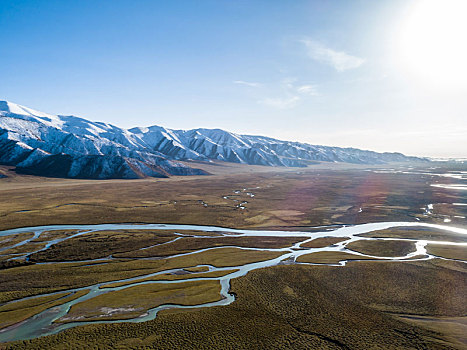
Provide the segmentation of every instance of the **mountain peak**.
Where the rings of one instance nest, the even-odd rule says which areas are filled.
[[[5,112],[17,114],[24,114],[25,112],[24,107],[23,107],[19,105],[5,100],[1,100],[0,103],[0,110],[1,112]]]
[[[59,128],[63,125],[64,122],[58,116],[49,114],[42,112],[11,102],[5,100],[0,102],[0,115],[8,116],[12,115],[17,116],[22,116],[19,118],[25,120],[38,122],[52,127]]]

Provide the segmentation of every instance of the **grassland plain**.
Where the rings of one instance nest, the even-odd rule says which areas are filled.
[[[280,171],[276,168],[258,171],[249,167],[240,167],[245,172],[235,172],[231,166],[216,165],[209,168],[215,175],[164,179],[118,180],[97,180],[41,179],[28,176],[13,175],[9,178],[0,179],[0,190],[2,197],[0,204],[0,230],[28,226],[59,224],[145,222],[213,225],[224,227],[247,228],[255,227],[288,229],[333,224],[352,224],[382,221],[412,221],[417,218],[423,221],[442,223],[447,215],[453,224],[464,224],[467,208],[451,204],[463,201],[463,193],[430,186],[438,178],[428,174],[382,173],[353,168],[337,170],[318,168]],[[422,209],[430,203],[434,205],[434,214],[426,215]],[[238,205],[243,202],[247,202],[242,210]],[[443,214],[435,213],[439,207]]]
[[[11,343],[4,347],[8,349],[35,349],[42,348],[65,349],[96,348],[115,349],[153,349],[186,348],[209,349],[213,348],[234,349],[308,349],[312,348],[335,349],[364,349],[368,348],[401,349],[415,348],[438,349],[459,349],[464,346],[455,339],[403,320],[399,314],[429,315],[433,318],[463,316],[467,311],[463,292],[467,286],[466,274],[459,271],[459,263],[430,261],[404,263],[358,262],[348,264],[346,268],[326,266],[278,266],[262,270],[256,270],[241,278],[233,280],[231,289],[238,297],[236,302],[227,306],[179,311],[168,310],[161,313],[155,320],[139,324],[125,323],[121,324],[91,325],[71,329],[52,336]]]
[[[186,310],[164,310],[155,320],[141,323],[97,324],[78,327],[46,337],[4,344],[5,349],[74,349],[89,348],[120,349],[216,348],[249,349],[259,348],[290,349],[327,348],[331,349],[392,348],[421,348],[438,349],[465,348],[460,332],[440,326],[443,319],[453,320],[454,328],[461,329],[465,319],[465,298],[467,270],[463,262],[436,259],[423,262],[390,262],[358,261],[347,263],[347,267],[284,265],[253,271],[231,282],[231,290],[237,297],[235,302],[227,306]],[[38,178],[14,175],[5,168],[8,178],[0,179],[0,229],[39,225],[143,222],[214,225],[223,227],[295,230],[316,230],[311,226],[352,224],[382,221],[415,221],[441,223],[448,217],[456,227],[464,225],[467,207],[453,204],[467,202],[464,192],[429,186],[440,179],[424,172],[405,174],[367,171],[356,166],[334,169],[328,166],[280,171],[270,168],[223,165],[206,165],[214,175],[188,178],[94,181]],[[0,269],[0,302],[12,301],[26,296],[54,292],[148,274],[173,268],[198,273],[207,271],[205,267],[194,267],[199,264],[227,267],[278,257],[280,253],[242,250],[235,248],[219,248],[176,258],[139,260],[131,255],[152,239],[168,242],[174,234],[147,236],[149,232],[107,232],[102,235],[93,233],[74,238],[30,256],[36,264]],[[442,232],[408,229],[394,229],[365,234],[393,238],[447,237],[463,241],[459,235],[447,236]],[[310,262],[335,263],[350,256],[341,252],[307,254],[299,258]],[[188,245],[172,244],[172,253],[201,248],[201,242],[195,237],[178,239]],[[406,245],[394,247],[359,247],[359,249],[376,249],[379,254],[389,251],[406,250]],[[262,242],[263,246],[276,247],[293,243],[277,240]],[[100,261],[68,262],[37,264],[43,262],[72,260],[104,258]],[[30,250],[44,241],[39,238],[20,250]],[[111,254],[127,254],[133,258],[107,259]],[[322,240],[311,245],[335,244],[337,240]],[[211,233],[210,241],[230,239]],[[49,232],[51,236],[62,237],[72,232]],[[148,256],[163,256],[163,251],[158,248]],[[431,203],[434,209],[430,214],[424,209]],[[259,244],[252,239],[244,244]]]

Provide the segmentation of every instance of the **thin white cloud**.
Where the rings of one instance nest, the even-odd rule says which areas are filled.
[[[261,84],[256,82],[249,82],[241,80],[237,80],[232,83],[236,84],[243,85],[251,87],[257,87],[261,86]]]
[[[261,104],[271,107],[281,109],[287,109],[295,107],[298,102],[301,98],[297,96],[290,96],[284,98],[280,97],[274,98],[265,98],[258,101]]]
[[[296,90],[299,94],[311,96],[317,96],[319,95],[315,86],[313,85],[304,85],[296,87]]]
[[[275,92],[275,97],[264,97],[258,100],[258,103],[266,106],[278,109],[290,109],[295,107],[301,102],[312,96],[319,96],[316,86],[311,84],[299,84],[296,78],[291,77],[287,77],[282,80],[279,85],[274,88]]]
[[[353,56],[345,52],[341,51],[336,51],[332,49],[325,46],[319,42],[309,39],[304,39],[300,41],[307,47],[308,51],[308,56],[314,60],[331,66],[338,71],[342,72],[346,70],[358,68],[360,66],[365,62],[365,59],[355,56]]]

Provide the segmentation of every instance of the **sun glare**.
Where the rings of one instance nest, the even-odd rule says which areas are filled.
[[[401,63],[408,73],[415,76],[423,83],[428,83],[443,88],[458,89],[467,87],[467,0],[419,0],[414,2],[399,29],[398,47],[397,54]]]

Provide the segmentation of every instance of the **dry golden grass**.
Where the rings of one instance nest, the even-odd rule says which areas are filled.
[[[198,266],[194,267],[184,268],[185,271],[192,272],[205,272],[209,270],[210,269],[206,266]]]
[[[416,248],[414,242],[411,242],[399,240],[359,240],[347,244],[346,248],[365,254],[370,255],[386,257],[398,257],[405,256],[410,253],[416,251]]]
[[[319,252],[302,255],[297,258],[297,262],[304,263],[329,264],[336,264],[341,261],[346,260],[374,260],[374,258],[371,258],[348,253],[344,252],[328,251]]]
[[[186,235],[199,236],[203,236],[218,237],[223,235],[221,234],[230,234],[232,233],[227,230],[223,231],[210,231],[190,230],[173,230],[173,232],[182,233],[180,234]]]
[[[463,234],[459,234],[447,231],[436,229],[431,228],[415,227],[402,227],[400,228],[393,228],[382,230],[362,234],[360,235],[364,237],[383,238],[396,238],[417,239],[421,239],[439,241],[467,242],[467,236]]]
[[[443,328],[430,328],[399,319],[391,314],[404,310],[414,315],[457,317],[466,313],[465,292],[467,285],[466,274],[458,270],[464,263],[435,260],[437,261],[384,263],[374,262],[353,262],[344,267],[292,265],[274,267],[253,271],[242,277],[232,281],[231,289],[238,297],[235,302],[227,306],[210,308],[199,308],[176,312],[161,312],[155,320],[141,323],[96,324],[73,328],[51,336],[7,344],[6,349],[77,349],[84,348],[125,349],[129,348],[148,349],[229,349],[369,349],[377,347],[384,349],[417,349],[450,350],[463,348],[443,334]]]
[[[441,245],[443,244],[428,244],[426,247],[428,253],[433,255],[450,259],[454,259],[467,261],[467,247],[465,246]]]
[[[422,176],[402,176],[398,174],[373,173],[356,169],[327,170],[312,168],[281,171],[286,169],[269,168],[267,172],[218,173],[218,175],[198,177],[178,177],[169,179],[113,180],[94,181],[84,180],[48,179],[20,176],[14,178],[0,179],[0,229],[39,225],[62,224],[143,222],[215,225],[225,227],[278,227],[291,230],[306,226],[314,226],[330,224],[352,224],[381,221],[411,221],[420,214],[420,208],[429,203],[462,202],[462,194],[450,193],[443,189],[433,188],[426,192],[426,179]],[[238,210],[234,201],[222,197],[232,195],[234,190],[240,190],[238,199],[248,201],[245,210]],[[463,220],[453,217],[462,214],[463,207],[451,207],[446,215],[451,215],[453,225],[462,224]],[[443,222],[439,217],[426,217],[421,220],[432,222]],[[248,191],[254,192],[255,197],[246,196]],[[229,169],[221,166],[217,169]]]
[[[431,331],[435,333],[442,333],[446,339],[446,346],[453,345],[460,349],[465,349],[467,342],[467,317],[444,317],[422,316],[400,315],[399,318],[403,321],[414,325]]]

